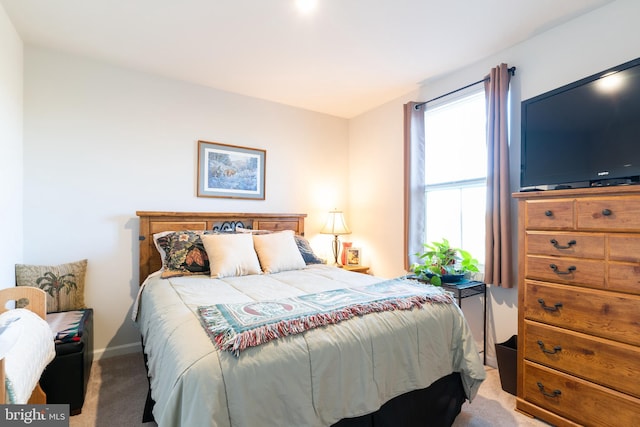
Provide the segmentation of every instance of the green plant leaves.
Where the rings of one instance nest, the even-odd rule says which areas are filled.
[[[479,262],[467,251],[460,248],[451,247],[449,241],[444,237],[441,242],[432,242],[423,244],[425,251],[414,254],[424,263],[415,263],[410,267],[419,279],[427,281],[436,286],[441,286],[441,275],[447,274],[451,275],[464,274],[468,272],[479,272],[478,266]]]

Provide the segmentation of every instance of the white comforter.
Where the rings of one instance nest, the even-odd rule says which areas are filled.
[[[301,334],[283,338],[243,351],[239,358],[215,348],[201,325],[196,310],[200,305],[282,298],[333,289],[370,284],[384,279],[322,265],[314,265],[304,269],[273,274],[217,279],[200,276],[164,279],[152,275],[146,282],[140,297],[138,322],[148,357],[155,419],[159,426],[327,426],[341,419],[371,413],[391,398],[415,389],[425,388],[438,379],[453,372],[461,372],[467,396],[471,401],[485,376],[485,371],[466,321],[455,304],[430,304],[421,309],[391,311],[354,318],[333,326],[311,330]]]
[[[46,321],[41,318],[30,310],[20,308],[4,312],[0,316],[0,358],[5,358],[5,368],[7,392],[7,403],[18,404],[26,404],[38,382],[45,368],[55,357],[55,352],[53,335]]]

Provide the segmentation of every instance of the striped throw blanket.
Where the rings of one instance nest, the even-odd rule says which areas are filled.
[[[257,346],[281,337],[297,334],[315,328],[340,322],[356,316],[377,312],[418,308],[427,303],[453,303],[452,296],[443,289],[405,278],[399,278],[361,287],[338,289],[277,300],[252,302],[221,304],[197,307],[201,323],[211,339],[221,350],[230,351],[237,357],[246,348]]]

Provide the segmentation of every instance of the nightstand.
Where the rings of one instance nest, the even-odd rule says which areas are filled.
[[[482,297],[483,305],[483,352],[484,365],[486,365],[486,321],[486,306],[487,288],[485,283],[478,281],[463,279],[462,281],[455,283],[442,283],[442,287],[453,293],[458,302],[458,306],[462,309],[462,299],[476,295],[480,295]]]
[[[367,266],[360,266],[362,265],[354,266],[349,266],[345,265],[343,266],[339,266],[345,270],[350,271],[361,273],[368,274],[369,267]]]

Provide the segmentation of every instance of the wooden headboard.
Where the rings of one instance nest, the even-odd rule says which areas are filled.
[[[140,225],[139,230],[140,249],[139,260],[139,283],[143,282],[149,274],[160,269],[161,265],[160,255],[156,249],[153,240],[153,234],[165,231],[194,230],[217,230],[224,231],[233,230],[239,225],[245,228],[276,231],[292,230],[298,234],[304,235],[304,219],[307,214],[279,214],[257,213],[226,213],[194,212],[172,212],[138,211],[135,213],[139,218]]]

